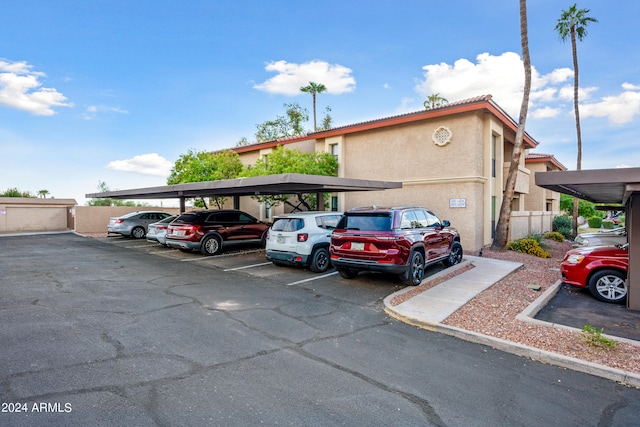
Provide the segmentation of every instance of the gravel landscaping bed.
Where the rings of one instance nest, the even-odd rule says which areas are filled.
[[[545,248],[552,256],[546,259],[513,251],[495,251],[485,248],[482,253],[483,257],[523,263],[524,267],[508,276],[481,293],[442,322],[443,324],[505,340],[626,371],[640,374],[640,345],[633,345],[625,341],[617,341],[614,349],[588,344],[582,333],[578,332],[520,321],[516,317],[560,278],[559,268],[564,255],[572,247],[570,242],[559,242],[544,240]],[[529,289],[527,285],[540,285],[540,291]]]

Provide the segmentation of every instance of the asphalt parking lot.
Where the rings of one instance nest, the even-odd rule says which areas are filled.
[[[593,376],[548,365],[397,322],[382,313],[381,300],[402,286],[386,276],[371,274],[348,281],[331,272],[317,275],[303,269],[277,267],[265,261],[261,250],[238,247],[214,258],[172,250],[140,240],[113,238],[100,240],[68,234],[0,238],[0,401],[0,425],[17,426],[117,425],[154,426],[203,425],[434,425],[438,426],[555,425],[637,425],[640,421],[640,390]]]

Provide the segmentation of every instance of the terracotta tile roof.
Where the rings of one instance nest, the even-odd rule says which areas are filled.
[[[567,168],[554,157],[554,156],[550,154],[538,153],[528,153],[525,157],[525,163],[530,162],[530,163],[549,162],[553,164],[561,170],[566,172]]]
[[[253,151],[262,148],[267,148],[303,140],[321,138],[401,124],[429,118],[441,117],[454,114],[481,109],[488,109],[496,116],[509,128],[516,132],[518,123],[511,117],[498,105],[493,101],[491,95],[481,95],[470,98],[445,104],[435,108],[422,110],[376,119],[341,126],[330,129],[281,138],[271,141],[258,142],[233,148],[237,153]],[[525,142],[528,148],[535,148],[539,143],[525,132]]]

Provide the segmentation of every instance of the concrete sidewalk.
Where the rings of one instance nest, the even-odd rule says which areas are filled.
[[[391,305],[393,298],[416,288],[408,287],[388,296],[384,300],[385,312],[391,316],[406,323],[437,332],[448,334],[469,341],[489,346],[507,352],[562,367],[598,376],[640,388],[640,374],[628,372],[519,344],[442,324],[445,319],[481,292],[523,266],[519,263],[465,255],[463,262],[454,268],[462,268],[471,263],[474,267],[395,306]],[[552,327],[569,329],[581,332],[578,329],[541,321],[533,318],[536,314],[556,293],[561,281],[558,281],[520,314],[514,321],[527,321]],[[447,269],[429,278],[430,280],[451,273],[452,269]],[[632,342],[638,346],[639,342],[617,337],[611,337],[617,340]]]

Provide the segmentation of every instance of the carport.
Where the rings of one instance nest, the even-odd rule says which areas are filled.
[[[620,168],[614,169],[571,171],[537,172],[535,176],[536,185],[546,189],[566,194],[595,203],[616,204],[624,205],[626,226],[629,245],[629,268],[627,280],[628,291],[627,302],[627,307],[632,310],[640,310],[640,168]]]
[[[197,182],[182,184],[85,194],[86,198],[137,199],[179,199],[181,212],[185,211],[185,198],[212,197],[219,196],[234,197],[234,208],[238,209],[240,205],[239,200],[240,196],[294,194],[318,194],[317,200],[321,200],[322,193],[361,191],[377,191],[403,187],[401,182],[380,181],[300,174],[291,173],[247,178],[240,178],[224,180]]]

